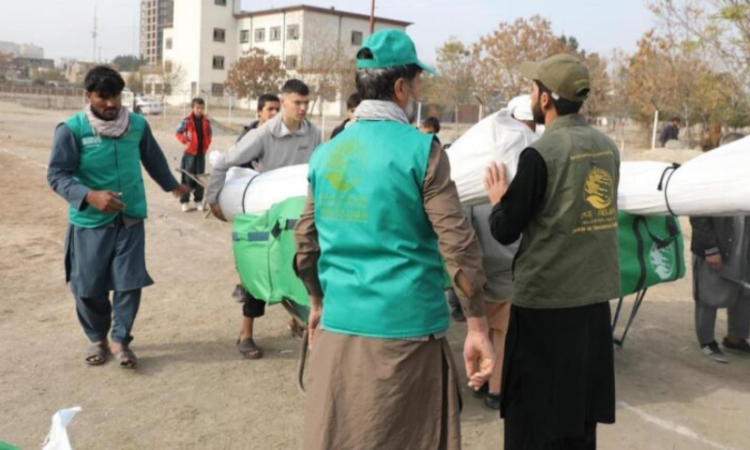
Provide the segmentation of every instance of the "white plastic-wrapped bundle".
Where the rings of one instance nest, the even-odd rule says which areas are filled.
[[[694,158],[672,172],[669,164],[649,162],[637,162],[623,163],[618,200],[620,209],[636,214],[647,215],[665,215],[670,214],[690,216],[726,216],[750,214],[750,177],[747,172],[750,165],[750,136]]]
[[[308,187],[308,165],[296,165],[261,173],[248,169],[235,167],[228,171],[225,184],[219,196],[219,204],[226,219],[231,222],[236,215],[246,213],[258,213],[267,211],[272,205],[292,197],[306,196]]]
[[[452,178],[456,184],[460,200],[465,205],[471,206],[488,202],[484,181],[485,170],[492,161],[504,162],[509,183],[516,174],[518,162],[521,152],[539,137],[527,126],[510,117],[506,111],[501,111],[488,116],[470,129],[454,143],[447,151],[450,161]]]

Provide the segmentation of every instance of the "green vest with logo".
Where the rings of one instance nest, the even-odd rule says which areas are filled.
[[[75,180],[92,190],[107,190],[122,193],[121,199],[126,205],[124,214],[130,217],[145,219],[147,215],[147,205],[141,167],[140,143],[146,126],[144,117],[130,113],[130,125],[126,134],[120,138],[110,138],[97,135],[90,125],[84,111],[76,114],[64,122],[74,135],[79,151],[79,165],[73,175]],[[88,205],[82,212],[71,206],[69,213],[70,223],[83,228],[96,228],[107,224],[116,219],[117,214],[106,214]]]
[[[568,115],[556,119],[533,145],[545,161],[548,173],[547,186],[542,205],[523,234],[523,240],[515,263],[513,303],[522,307],[542,309],[580,307],[620,297],[620,277],[618,255],[618,229],[617,189],[619,178],[619,152],[612,139],[591,127],[581,115]]]
[[[358,121],[328,143],[318,148],[311,157],[309,177],[315,206],[315,220],[320,246],[319,275],[324,294],[323,327],[331,332],[377,338],[400,338],[421,337],[447,330],[449,322],[443,291],[444,276],[436,236],[423,206],[422,190],[433,138],[407,125],[391,121]]]

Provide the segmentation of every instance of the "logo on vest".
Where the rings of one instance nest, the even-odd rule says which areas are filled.
[[[354,142],[349,140],[345,140],[333,149],[327,162],[325,178],[334,190],[340,192],[348,192],[355,188],[359,181],[357,154]]]
[[[674,276],[676,267],[675,262],[675,258],[669,246],[660,248],[656,243],[653,243],[649,252],[649,262],[653,270],[662,281],[670,280]]]
[[[90,136],[82,139],[82,143],[85,147],[97,145],[101,144],[102,140],[99,136]]]
[[[598,210],[606,209],[612,205],[614,198],[615,188],[613,179],[609,173],[600,167],[594,166],[589,172],[584,187],[584,198],[591,206]]]

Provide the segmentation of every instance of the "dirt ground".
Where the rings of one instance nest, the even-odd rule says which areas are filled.
[[[301,449],[304,398],[297,391],[295,381],[299,342],[285,332],[285,314],[281,307],[271,307],[257,325],[257,340],[267,356],[259,361],[242,360],[234,346],[242,308],[229,297],[235,283],[229,225],[179,212],[177,201],[148,180],[147,262],[156,285],[146,289],[132,343],[141,360],[137,372],[122,371],[113,362],[101,367],[86,367],[82,358],[87,342],[76,320],[73,298],[65,283],[62,256],[67,206],[46,185],[45,170],[54,126],[71,111],[38,111],[0,102],[0,289],[0,440],[26,448],[39,448],[49,428],[52,414],[58,409],[79,405],[84,408],[68,429],[75,449]],[[651,289],[624,347],[616,352],[618,413],[616,425],[600,427],[600,449],[750,449],[750,359],[732,355],[730,365],[713,364],[700,354],[694,336],[690,279]],[[465,449],[502,449],[502,424],[497,414],[484,411],[466,390],[463,431]],[[151,121],[173,167],[179,166],[180,146],[171,134],[177,124],[154,117]],[[448,335],[458,358],[464,327],[454,325]],[[687,158],[695,154],[668,155],[648,153],[647,158]],[[233,136],[217,136],[216,148],[226,148]],[[721,312],[716,335],[723,336],[727,323]]]

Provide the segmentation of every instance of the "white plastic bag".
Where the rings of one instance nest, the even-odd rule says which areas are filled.
[[[67,427],[70,423],[75,415],[83,409],[79,406],[71,408],[59,410],[53,415],[51,429],[43,444],[43,450],[72,450],[72,449],[67,432]]]

